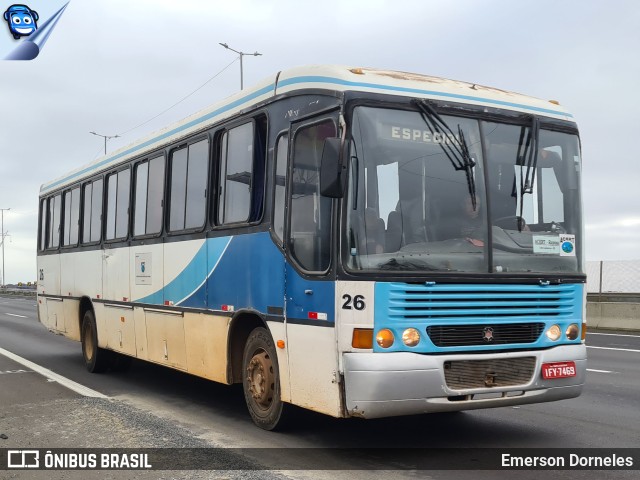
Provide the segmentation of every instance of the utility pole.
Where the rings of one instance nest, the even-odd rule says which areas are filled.
[[[225,48],[234,52],[240,55],[240,83],[241,91],[243,88],[243,56],[247,55],[252,56],[261,56],[262,54],[257,52],[257,51],[253,53],[248,53],[236,50],[230,47],[225,43],[218,43]]]
[[[110,136],[98,134],[98,133],[92,131],[88,133],[90,133],[97,136],[105,138],[104,139],[104,153],[106,156],[107,150],[107,140],[110,139],[115,138],[119,138],[119,135]]]
[[[5,257],[4,253],[5,247],[4,247],[6,236],[7,235],[4,230],[4,211],[9,211],[11,208],[0,209],[0,236],[2,240],[2,285],[3,289],[6,285],[5,280]]]

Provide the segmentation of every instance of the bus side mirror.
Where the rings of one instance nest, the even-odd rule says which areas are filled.
[[[343,168],[341,160],[341,139],[337,137],[325,138],[321,160],[320,181],[320,192],[322,196],[333,198],[342,198],[344,191],[344,181]]]

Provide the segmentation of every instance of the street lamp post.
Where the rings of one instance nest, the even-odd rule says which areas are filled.
[[[234,52],[240,55],[240,79],[241,91],[243,88],[243,56],[247,55],[254,56],[261,56],[262,54],[257,52],[257,51],[253,53],[248,53],[236,50],[230,47],[225,43],[218,43],[225,48]]]
[[[115,138],[119,138],[119,135],[110,136],[98,134],[98,133],[92,131],[88,133],[90,133],[97,136],[105,138],[104,139],[104,153],[106,156],[107,150],[107,140],[110,139]]]
[[[4,256],[6,234],[4,230],[4,211],[9,211],[11,208],[7,208],[3,209],[0,209],[0,236],[2,241],[1,246],[2,244],[2,287],[6,286],[5,279],[5,263],[4,259],[5,255]]]

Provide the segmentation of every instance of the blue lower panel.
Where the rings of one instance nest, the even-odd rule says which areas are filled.
[[[275,311],[285,312],[285,284],[287,289],[286,315],[288,319],[331,323],[335,322],[335,281],[313,281],[302,278],[291,266],[285,263],[283,254],[273,242],[268,232],[227,237],[209,238],[179,275],[160,291],[136,301],[142,303],[163,304],[163,298],[184,298],[178,305],[193,308],[206,308],[217,311],[233,306],[233,310],[252,309],[264,314],[270,313],[268,307],[275,307]]]
[[[207,239],[210,272],[205,282],[180,304],[187,307],[204,305],[213,310],[221,310],[223,305],[231,305],[236,309],[247,308],[266,313],[268,305],[283,307],[284,299],[284,258],[271,239],[269,234],[265,232],[256,234],[233,236],[224,251],[219,251],[219,246],[214,244],[217,239]]]

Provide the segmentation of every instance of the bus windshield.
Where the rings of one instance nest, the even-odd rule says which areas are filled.
[[[579,183],[580,161],[578,136],[537,127],[538,120],[521,125],[491,122],[465,117],[433,114],[444,128],[440,128],[428,112],[359,106],[354,109],[348,162],[349,176],[347,197],[345,267],[352,271],[390,271],[409,274],[425,272],[496,273],[582,273],[582,232]]]

